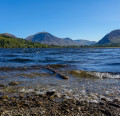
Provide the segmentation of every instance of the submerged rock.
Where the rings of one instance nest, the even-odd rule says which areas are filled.
[[[1,84],[0,83],[0,87],[5,87],[5,85]]]
[[[19,84],[19,82],[11,82],[10,81],[9,86],[15,86]]]
[[[52,65],[47,65],[50,67],[55,69],[58,68],[64,68],[68,66],[65,64],[54,64]]]
[[[86,71],[80,70],[72,70],[71,69],[70,74],[77,77],[90,78],[94,78],[95,76],[91,74]]]

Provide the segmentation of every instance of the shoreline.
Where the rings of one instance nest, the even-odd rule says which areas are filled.
[[[106,83],[107,77],[106,79],[102,72],[102,76],[105,78],[98,78],[100,76],[98,72],[96,76],[95,72],[84,71],[80,70],[72,70],[72,68],[69,70],[70,67],[66,65],[54,64],[56,65],[48,65],[49,69],[46,69],[46,66],[36,65],[25,67],[1,67],[0,70],[2,75],[3,72],[3,78],[2,76],[0,77],[1,81],[0,88],[0,115],[3,116],[37,116],[119,116],[120,114],[120,100],[115,97],[114,99],[107,99],[107,96],[102,96],[102,98],[100,92],[108,92],[108,88],[106,86],[106,91],[105,88],[101,89],[101,85],[97,88],[98,84],[94,86],[90,92],[90,86],[98,81],[102,81]],[[112,98],[114,94],[119,96],[119,95],[118,91],[110,90],[109,93]],[[63,74],[67,76],[71,76],[68,80],[61,78],[59,74]],[[86,83],[89,88],[84,88]],[[37,80],[38,78],[38,82],[34,83],[33,81]],[[95,92],[91,93],[93,89],[97,91]],[[10,76],[6,77],[4,74],[4,73]],[[96,92],[99,93],[95,96]],[[100,89],[100,91],[98,91],[96,89]],[[2,81],[7,83],[2,83]],[[97,102],[95,101],[99,98]],[[114,79],[117,81],[117,78]],[[103,83],[100,84],[103,86]],[[112,91],[114,92],[116,93],[112,93]],[[85,82],[88,81],[88,83]],[[112,79],[111,77],[110,80]],[[73,86],[68,86],[71,85]]]
[[[116,99],[112,101],[108,101],[104,98],[103,97],[99,103],[97,103],[84,101],[80,101],[75,99],[66,99],[63,94],[62,96],[61,94],[59,97],[55,91],[49,91],[44,94],[37,94],[33,92],[31,93],[19,93],[13,97],[9,97],[8,95],[4,95],[1,97],[0,98],[0,115],[3,116],[7,116],[5,115],[12,116],[16,115],[19,116],[27,116],[25,115],[32,116],[92,116],[119,116],[120,114],[120,101]]]

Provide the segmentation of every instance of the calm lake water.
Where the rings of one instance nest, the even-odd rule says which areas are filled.
[[[53,48],[51,49],[0,49],[0,83],[5,83],[3,84],[8,85],[9,82],[13,81],[17,81],[22,82],[16,87],[24,87],[19,91],[24,91],[26,92],[31,91],[35,91],[38,93],[43,93],[46,91],[50,90],[54,90],[58,92],[58,94],[64,94],[68,96],[66,97],[74,97],[78,99],[85,99],[95,101],[99,100],[102,97],[106,97],[106,99],[119,99],[120,97],[120,49],[118,48],[109,49],[87,48],[86,49],[82,48]],[[41,66],[50,66],[48,65],[53,65],[53,69],[54,68],[59,72],[70,77],[68,80],[64,80],[58,77],[50,71],[43,68],[33,68],[33,69],[30,67]],[[77,76],[71,75],[68,72],[72,70],[74,70],[79,72],[81,70],[88,71],[88,73],[96,75],[96,78],[85,78]],[[62,65],[58,68],[54,67],[55,63],[56,64]],[[28,70],[23,70],[19,69],[20,67],[25,69],[27,66]],[[1,69],[5,66],[6,70]],[[6,69],[10,67],[12,69]],[[2,88],[1,91],[2,93]]]

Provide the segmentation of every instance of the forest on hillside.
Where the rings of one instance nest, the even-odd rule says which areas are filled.
[[[0,36],[0,48],[49,48],[58,47],[54,45],[48,45],[35,42],[28,41],[20,38],[14,38],[8,37]]]

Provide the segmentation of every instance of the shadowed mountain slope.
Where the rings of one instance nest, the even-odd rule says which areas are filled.
[[[98,42],[97,44],[120,44],[120,29],[112,31],[106,35],[99,41]]]
[[[53,35],[47,32],[40,32],[38,33],[37,33],[26,38],[26,40],[28,40],[34,42],[39,42],[43,44],[57,45],[62,46],[77,45],[92,45],[96,43],[96,42],[91,41],[93,42],[86,40],[73,40],[69,38],[60,38]]]

